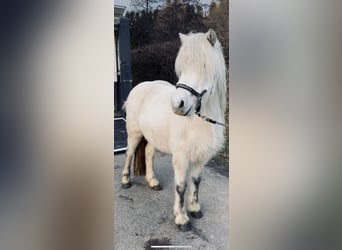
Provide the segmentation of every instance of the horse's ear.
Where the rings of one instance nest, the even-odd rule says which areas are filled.
[[[214,46],[216,42],[217,38],[215,31],[213,29],[209,29],[209,30],[206,34],[207,39],[210,43],[213,47]]]
[[[181,33],[179,33],[179,36],[182,43],[183,43],[186,37],[187,36]]]

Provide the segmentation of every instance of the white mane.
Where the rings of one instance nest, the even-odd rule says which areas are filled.
[[[211,94],[217,97],[221,111],[223,115],[226,107],[226,69],[222,49],[222,47],[217,38],[213,47],[208,41],[205,33],[197,33],[195,34],[191,33],[187,35],[180,35],[182,41],[182,45],[177,56],[175,64],[175,70],[178,77],[180,76],[182,70],[190,66],[199,75],[204,78],[213,83],[213,90],[216,92]]]

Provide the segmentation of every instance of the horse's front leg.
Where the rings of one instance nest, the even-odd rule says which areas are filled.
[[[189,182],[189,190],[187,198],[187,208],[191,216],[195,218],[200,218],[203,216],[202,214],[198,196],[199,192],[199,185],[201,181],[201,173],[204,166],[204,164],[200,164],[202,165],[195,165],[191,166],[190,170],[188,184]]]
[[[187,213],[185,205],[184,198],[187,186],[186,180],[186,176],[188,167],[188,163],[186,160],[178,158],[179,157],[173,157],[173,165],[175,176],[175,200],[174,207],[175,223],[181,231],[188,231],[192,229],[191,225],[188,215],[187,217]]]

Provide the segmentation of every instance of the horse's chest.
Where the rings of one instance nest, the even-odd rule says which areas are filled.
[[[204,146],[208,144],[208,145],[212,145],[216,142],[214,142],[215,134],[212,130],[198,130],[193,129],[192,131],[191,129],[188,138],[188,140],[195,144],[201,145]]]
[[[218,135],[214,129],[210,129],[206,130],[203,130],[199,131],[193,130],[191,131],[186,139],[187,139],[187,143],[184,150],[191,159],[192,161],[196,161],[198,160],[202,161],[206,161],[210,158],[215,154],[222,143]]]

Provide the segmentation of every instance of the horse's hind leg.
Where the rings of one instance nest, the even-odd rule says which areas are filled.
[[[191,230],[191,226],[189,218],[187,215],[186,209],[185,207],[184,198],[187,186],[186,179],[187,172],[188,166],[188,162],[182,157],[175,157],[175,155],[173,155],[173,164],[175,176],[175,187],[176,185],[175,194],[174,212],[175,218],[175,223],[181,231],[187,231]]]
[[[187,208],[191,216],[195,218],[200,218],[203,216],[201,210],[198,197],[199,191],[199,185],[201,181],[201,173],[204,166],[205,165],[194,165],[190,167],[189,181],[188,179],[189,185],[189,190],[187,198]]]
[[[155,149],[153,145],[151,143],[147,143],[145,150],[146,171],[146,175],[145,178],[147,183],[150,188],[157,191],[162,190],[161,186],[160,186],[159,182],[155,176],[154,170],[154,166],[153,162],[155,153]]]
[[[122,181],[121,179],[122,184],[122,188],[124,188],[126,189],[131,187],[130,172],[130,167],[133,155],[134,155],[135,151],[135,150],[137,146],[141,140],[143,136],[140,132],[135,132],[133,133],[128,133],[127,144],[126,156],[125,163],[122,174]]]

